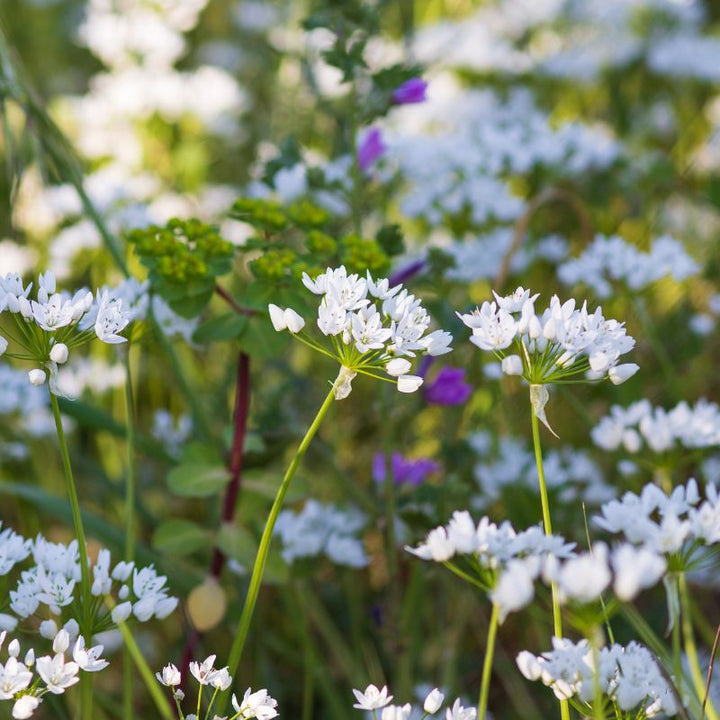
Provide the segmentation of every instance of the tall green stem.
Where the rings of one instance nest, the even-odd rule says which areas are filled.
[[[681,611],[680,615],[681,619],[685,653],[688,660],[692,681],[697,695],[701,703],[705,693],[705,678],[700,667],[692,623],[690,601],[685,574],[681,572],[678,577],[678,587],[680,599]],[[705,711],[709,720],[719,720],[719,716],[713,705],[712,701],[708,698]]]
[[[130,344],[128,344],[125,354],[125,404],[126,426],[126,466],[125,529],[125,561],[130,562],[134,560],[135,540],[135,488],[136,484],[135,463],[135,412],[132,382],[130,355]],[[127,645],[124,650],[123,685],[123,712],[125,720],[133,720],[134,716],[133,699],[134,695],[133,678],[133,660]]]
[[[497,605],[493,604],[488,630],[485,655],[483,665],[480,694],[478,708],[478,720],[485,720],[487,708],[495,645],[498,626],[499,614],[499,609]]]
[[[249,629],[260,588],[275,525],[285,497],[291,482],[305,453],[335,397],[336,380],[325,399],[299,446],[285,474],[274,501],[266,522],[259,546],[241,616],[237,628],[229,656],[228,664],[230,675],[234,676],[238,668]],[[224,709],[226,697],[220,701],[220,712]]]
[[[65,435],[57,399],[54,393],[50,391],[51,406],[54,417],[68,493],[71,505],[75,534],[78,542],[81,571],[81,582],[82,614],[80,620],[80,631],[89,646],[92,636],[91,595],[90,576],[85,533]],[[92,720],[92,710],[91,673],[83,673],[81,680],[81,712],[80,717],[84,720]]]
[[[543,465],[542,451],[539,430],[539,423],[531,402],[531,416],[534,451],[539,483],[544,530],[547,536],[552,535],[552,529],[546,483]],[[561,613],[556,582],[551,583],[554,635],[559,638],[563,637]],[[565,700],[560,700],[561,720],[569,720],[569,703]]]

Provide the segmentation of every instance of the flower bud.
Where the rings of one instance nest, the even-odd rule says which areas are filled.
[[[4,354],[7,349],[8,345],[8,343],[6,339],[1,336],[0,337],[0,356]]]
[[[428,695],[425,700],[423,708],[425,712],[432,715],[440,709],[444,699],[444,695],[435,687]]]
[[[58,364],[63,364],[67,361],[69,354],[68,346],[63,343],[59,343],[54,345],[50,351],[50,359],[54,362]]]
[[[502,359],[501,365],[503,373],[507,375],[523,375],[523,365],[521,357],[518,355],[510,355]]]
[[[397,377],[406,374],[411,368],[411,364],[406,358],[396,358],[391,360],[386,364],[385,369],[389,375]]]
[[[291,308],[287,308],[284,312],[285,322],[290,332],[297,333],[301,331],[305,325],[305,320],[296,311]]]
[[[614,385],[618,385],[624,382],[634,375],[639,369],[639,365],[632,363],[624,363],[611,368],[608,372],[608,376],[610,380]]]
[[[421,377],[413,375],[401,375],[398,379],[398,391],[405,393],[410,393],[414,392],[422,385],[423,381]]]
[[[30,383],[35,386],[40,386],[44,384],[46,379],[46,374],[44,370],[40,369],[34,369],[28,372],[28,376]]]
[[[123,622],[129,617],[132,610],[132,603],[128,601],[122,603],[115,606],[111,612],[111,617],[114,623],[118,623]]]
[[[284,310],[278,306],[273,304],[269,304],[268,307],[271,321],[273,326],[276,331],[280,332],[288,328]]]

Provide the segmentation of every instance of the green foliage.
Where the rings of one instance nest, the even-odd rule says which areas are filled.
[[[126,235],[144,266],[149,269],[149,278],[154,289],[167,300],[172,309],[184,317],[196,317],[207,304],[215,289],[216,278],[230,272],[235,251],[234,246],[219,235],[217,227],[193,218],[188,220],[172,219],[163,227],[153,225],[131,231]]]

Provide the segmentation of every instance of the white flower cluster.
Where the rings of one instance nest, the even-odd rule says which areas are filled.
[[[80,586],[81,572],[77,540],[73,540],[68,545],[49,542],[40,535],[33,540],[24,540],[13,532],[6,530],[0,535],[0,576],[7,575],[15,565],[32,554],[34,565],[22,572],[15,588],[9,594],[11,611],[18,617],[27,618],[38,613],[40,606],[46,606],[53,615],[64,617],[73,603]],[[91,596],[102,599],[115,593],[119,602],[110,613],[104,614],[101,603],[95,621],[96,631],[106,630],[112,623],[122,622],[132,617],[142,623],[154,617],[160,619],[167,617],[177,607],[178,599],[168,595],[165,576],[159,576],[153,566],[139,568],[134,562],[118,562],[111,571],[111,559],[109,550],[102,549],[91,569]],[[47,620],[45,633],[55,632],[55,621]],[[13,630],[16,622],[11,616],[0,616],[11,622]],[[113,593],[115,582],[119,585]]]
[[[566,175],[575,176],[606,168],[621,156],[620,146],[601,129],[574,122],[557,127],[546,113],[538,108],[530,93],[519,91],[502,100],[493,92],[468,91],[467,87],[438,78],[433,83],[433,93],[422,107],[412,107],[412,126],[406,113],[397,113],[397,131],[387,134],[388,162],[397,166],[407,187],[400,202],[401,211],[407,217],[424,219],[431,227],[443,227],[447,216],[462,216],[465,212],[475,228],[491,221],[503,223],[512,222],[523,213],[524,202],[511,189],[508,176],[526,174],[538,166],[551,168]],[[472,42],[474,56],[478,54],[477,32],[481,30],[476,26]],[[407,130],[408,125],[420,131]],[[451,104],[453,113],[446,113]],[[453,50],[458,42],[454,36]]]
[[[514,235],[513,227],[499,227],[479,236],[473,236],[449,245],[441,245],[442,249],[452,257],[456,264],[445,272],[445,278],[461,282],[470,282],[480,279],[490,279],[497,276],[512,246]],[[530,242],[526,241],[511,257],[509,269],[513,275],[526,271],[535,260],[546,260],[555,264],[565,259],[568,252],[568,241],[557,235],[549,235]]]
[[[539,525],[518,533],[507,520],[498,527],[484,516],[476,526],[468,511],[456,511],[447,525],[435,528],[428,535],[424,543],[415,548],[404,548],[422,559],[449,564],[451,568],[455,567],[454,558],[458,558],[473,572],[472,576],[477,585],[489,592],[490,600],[500,609],[500,622],[504,621],[507,614],[525,607],[534,597],[534,582],[542,572],[548,558],[573,558],[574,543],[567,543],[561,536],[546,536]]]
[[[374,280],[369,273],[363,278],[356,274],[348,274],[344,266],[334,269],[329,268],[312,280],[305,272],[302,282],[311,292],[322,297],[318,311],[317,324],[323,335],[331,339],[332,349],[326,349],[301,332],[306,322],[295,310],[281,308],[273,304],[269,305],[271,320],[276,331],[287,330],[315,349],[338,360],[343,369],[342,383],[336,386],[336,399],[347,397],[351,389],[350,384],[357,372],[396,383],[399,391],[408,393],[416,391],[422,383],[422,377],[408,374],[412,364],[407,358],[422,354],[437,356],[451,351],[452,335],[439,329],[425,335],[430,323],[430,317],[419,300],[400,285],[390,287],[388,279]],[[374,371],[383,371],[397,380],[377,375]]]
[[[670,410],[652,406],[648,400],[642,400],[624,408],[616,405],[611,407],[609,415],[601,419],[591,432],[592,439],[596,445],[606,450],[615,450],[621,447],[629,453],[639,453],[645,445],[653,452],[660,453],[679,448],[697,449],[720,445],[720,408],[714,403],[702,399],[693,406],[683,401]]]
[[[214,716],[217,720],[271,720],[278,716],[277,701],[270,696],[265,688],[254,692],[247,688],[242,700],[238,700],[235,694],[232,695],[231,702],[235,712],[230,718]],[[227,667],[218,669],[214,667],[216,655],[212,654],[200,663],[194,661],[189,664],[190,673],[199,684],[197,706],[199,710],[201,706],[203,688],[207,687],[214,690],[206,713],[206,718],[210,718],[210,712],[217,693],[229,689],[233,683]],[[198,716],[194,714],[183,715],[179,706],[186,696],[179,686],[183,683],[181,673],[175,665],[171,663],[163,668],[162,672],[155,673],[157,680],[163,685],[172,689],[174,698],[177,704],[179,717],[183,720],[198,720]]]
[[[699,563],[712,556],[708,551],[708,547],[720,541],[720,494],[714,484],[706,484],[705,489],[705,500],[701,499],[696,481],[691,479],[685,486],[678,486],[668,495],[653,483],[646,484],[639,495],[629,492],[623,495],[622,499],[609,502],[602,507],[600,515],[594,518],[594,524],[611,533],[621,533],[627,541],[658,555],[677,555],[685,568]]]
[[[681,243],[669,236],[663,236],[654,240],[648,252],[642,251],[619,236],[609,236],[597,235],[592,243],[576,258],[569,259],[558,267],[557,272],[558,278],[567,285],[582,283],[592,288],[599,298],[609,298],[614,289],[612,283],[623,282],[630,290],[639,291],[663,277],[671,276],[678,282],[698,273],[699,266],[687,253]]]
[[[81,635],[74,642],[72,650],[72,660],[68,660],[66,656],[72,641],[68,630],[62,629],[51,638],[53,655],[36,656],[35,651],[30,648],[20,660],[21,646],[16,638],[8,642],[7,651],[8,657],[4,664],[0,663],[0,700],[13,701],[12,716],[15,720],[22,720],[32,717],[47,693],[59,695],[78,682],[80,671],[89,672],[97,672],[107,667],[108,662],[100,657],[103,650],[102,645],[86,648],[84,639]],[[0,632],[0,649],[6,638],[6,631]]]
[[[70,349],[89,341],[94,336],[107,344],[118,344],[127,340],[118,334],[126,327],[130,320],[120,301],[105,292],[98,291],[96,298],[89,290],[79,290],[74,295],[64,292],[56,292],[56,282],[52,271],[39,276],[36,300],[28,299],[33,283],[25,287],[19,275],[11,273],[0,278],[0,313],[7,310],[14,317],[21,340],[18,341],[24,353],[14,355],[23,359],[33,360],[43,366],[30,371],[29,378],[33,385],[43,385],[49,372],[54,387],[58,366],[67,362]],[[8,349],[7,341],[0,336],[0,355]],[[35,326],[39,331],[29,328],[29,324]]]
[[[370,711],[376,718],[375,711],[382,709],[379,720],[413,720],[420,717],[425,718],[436,715],[441,709],[445,698],[444,694],[437,688],[432,689],[427,695],[423,703],[422,711],[408,703],[402,706],[392,705],[393,696],[389,694],[386,685],[381,689],[371,683],[364,691],[352,689],[357,702],[352,706],[356,709]],[[459,699],[456,699],[452,706],[447,707],[445,714],[445,720],[475,720],[477,712],[474,708],[464,708]]]
[[[559,699],[577,698],[586,708],[585,716],[593,716],[592,706],[598,691],[624,712],[637,710],[638,714],[632,715],[640,720],[662,714],[669,716],[677,714],[677,705],[673,694],[658,666],[657,661],[647,648],[635,642],[623,646],[616,644],[595,651],[585,639],[575,643],[568,639],[553,637],[553,649],[537,657],[528,651],[520,652],[516,661],[521,673],[528,679],[533,681],[540,680],[551,688]]]
[[[482,350],[493,352],[502,359],[502,371],[509,375],[521,375],[532,384],[561,382],[568,377],[583,373],[591,380],[607,378],[614,384],[624,382],[637,371],[638,366],[631,363],[618,365],[619,357],[633,348],[636,341],[627,334],[623,323],[603,317],[601,307],[590,313],[585,302],[578,310],[574,298],[563,303],[555,295],[551,299],[550,306],[539,315],[535,311],[535,302],[538,296],[520,287],[513,294],[503,297],[495,294],[496,302],[484,302],[480,308],[471,313],[458,315],[473,332],[470,341]],[[513,344],[518,352],[514,355],[506,352]]]
[[[342,510],[330,504],[324,504],[314,500],[308,500],[301,511],[283,510],[278,517],[274,532],[283,542],[282,557],[289,565],[297,558],[316,557],[323,553],[335,564],[353,567],[366,567],[369,561],[362,542],[356,535],[366,524],[366,517],[357,509]]]
[[[481,509],[487,507],[501,498],[507,488],[514,492],[519,486],[537,495],[538,491],[537,474],[534,455],[522,439],[504,436],[499,439],[495,453],[492,448],[492,439],[489,433],[479,431],[469,438],[470,445],[481,459],[474,467],[474,475],[481,492],[472,499],[473,508]],[[596,505],[616,497],[616,490],[607,484],[599,468],[586,452],[570,447],[563,448],[549,451],[544,458],[546,481],[549,491],[556,493],[562,504],[575,503],[579,500]]]

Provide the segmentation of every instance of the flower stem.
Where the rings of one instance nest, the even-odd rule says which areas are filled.
[[[63,467],[67,483],[68,494],[71,505],[75,534],[78,542],[81,572],[82,615],[80,619],[80,631],[89,645],[92,635],[91,599],[90,582],[86,541],[80,508],[70,462],[66,439],[56,395],[50,391],[50,398],[60,449]],[[81,694],[81,720],[92,720],[92,708],[91,675],[83,672]]]
[[[126,426],[126,475],[125,498],[125,561],[130,562],[134,559],[135,539],[135,492],[136,480],[134,459],[135,455],[135,411],[132,382],[130,355],[130,343],[124,355],[125,365],[125,404]],[[127,720],[133,720],[134,716],[133,699],[134,695],[133,678],[133,661],[127,646],[124,650],[123,667],[123,717]]]
[[[275,525],[285,497],[291,482],[305,453],[335,397],[336,380],[303,438],[285,474],[274,501],[266,522],[260,542],[241,616],[237,628],[228,660],[229,674],[234,677],[238,668],[249,629],[260,588]],[[220,713],[224,708],[225,698],[220,701]]]
[[[497,604],[493,604],[488,630],[485,654],[483,665],[481,683],[481,687],[478,708],[478,720],[485,720],[488,702],[488,699],[493,662],[496,636],[498,627],[499,611]]]
[[[547,537],[552,534],[552,528],[544,470],[538,420],[531,403],[531,416],[534,451],[539,483],[544,530]],[[552,581],[551,586],[553,613],[553,621],[554,635],[559,638],[563,637],[561,612],[559,603],[556,583]],[[567,700],[560,700],[561,720],[569,720],[569,705]]]
[[[680,573],[678,577],[678,586],[681,609],[681,620],[685,654],[688,660],[691,678],[697,694],[701,703],[705,693],[705,681],[699,663],[690,611],[690,602],[685,573]],[[704,709],[709,720],[720,720],[711,700],[709,698]]]

